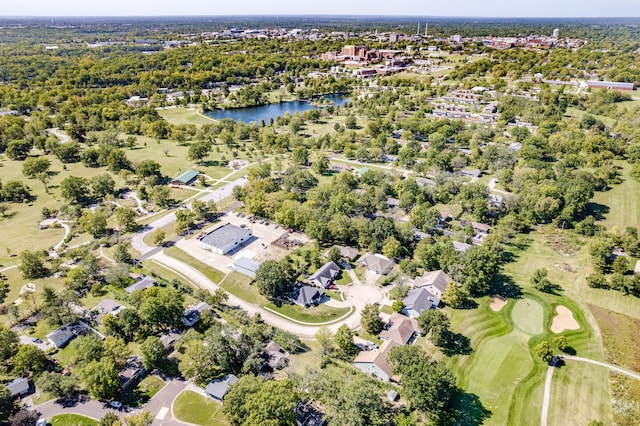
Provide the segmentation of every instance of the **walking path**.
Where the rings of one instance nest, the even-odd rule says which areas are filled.
[[[544,391],[543,402],[541,413],[541,426],[547,426],[548,422],[548,416],[550,401],[551,384],[554,370],[555,370],[555,362],[552,362],[547,372]],[[626,375],[635,379],[640,380],[640,374],[638,373],[623,369],[614,365],[586,358],[567,355],[563,355],[564,360],[583,362],[604,367],[622,374]]]

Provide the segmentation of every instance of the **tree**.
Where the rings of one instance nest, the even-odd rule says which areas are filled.
[[[187,157],[189,160],[199,162],[210,154],[212,150],[212,146],[210,142],[206,141],[202,141],[196,142],[190,145],[188,150]]]
[[[335,334],[334,340],[337,347],[337,355],[344,359],[348,359],[354,356],[358,352],[358,348],[355,345],[353,341],[353,334],[351,330],[344,324],[338,328]]]
[[[333,246],[328,250],[327,255],[327,257],[329,261],[336,263],[336,264],[340,262],[341,258],[341,252],[339,248],[335,246]]]
[[[317,153],[312,165],[313,171],[321,175],[324,175],[328,173],[330,169],[330,163],[327,155],[322,152]]]
[[[89,181],[85,178],[71,175],[61,181],[60,185],[61,195],[66,201],[74,204],[83,202],[88,199],[89,189]]]
[[[356,119],[355,117],[350,115],[351,116],[347,116],[345,120],[345,127],[348,129],[356,129],[357,125]]]
[[[160,164],[153,160],[142,160],[137,166],[135,170],[137,176],[144,179],[153,176],[161,177]]]
[[[184,312],[183,303],[183,295],[176,290],[169,287],[155,287],[145,291],[143,295],[143,301],[138,311],[141,319],[146,325],[152,329],[159,331],[163,331],[181,327]]]
[[[33,143],[29,141],[25,140],[14,140],[8,142],[5,151],[6,156],[11,159],[20,161],[25,159],[33,147]]]
[[[402,374],[403,392],[411,408],[419,410],[433,417],[437,418],[443,414],[456,390],[456,379],[445,364],[431,359],[427,353],[420,347],[415,345],[406,345],[392,348],[387,358],[392,367],[395,374]]]
[[[163,244],[165,239],[166,235],[164,231],[160,229],[155,229],[152,234],[153,242],[154,245],[159,246]]]
[[[123,169],[132,169],[131,163],[126,156],[125,152],[120,149],[112,149],[108,155],[106,159],[106,164],[109,170],[116,173]]]
[[[140,348],[144,368],[151,371],[157,368],[159,369],[163,369],[168,361],[167,356],[167,352],[161,340],[157,337],[153,336],[149,336],[142,344]]]
[[[292,426],[296,426],[296,414],[294,410],[300,399],[300,397],[294,386],[294,382],[290,379],[284,379],[276,381],[268,381],[264,382],[258,391],[248,395],[245,404],[244,408],[249,415],[244,421],[243,425],[250,426],[255,425]]]
[[[86,232],[90,234],[95,238],[99,238],[107,234],[107,218],[104,214],[99,211],[93,212],[88,210],[80,217],[78,223],[81,228]]]
[[[155,416],[150,413],[150,412],[146,410],[141,411],[124,417],[124,422],[125,426],[150,426],[153,422]]]
[[[447,345],[450,339],[450,323],[448,318],[443,311],[436,309],[432,309],[421,312],[417,319],[418,324],[422,330],[422,334],[426,335],[430,333],[431,340],[436,346],[443,347]]]
[[[612,264],[612,269],[614,273],[625,274],[628,272],[629,268],[629,262],[627,256],[616,256]]]
[[[26,176],[30,178],[34,178],[42,173],[46,173],[49,169],[51,165],[50,161],[45,157],[30,157],[25,160],[22,166],[22,173]]]
[[[467,299],[467,295],[457,283],[451,281],[447,286],[441,300],[446,304],[454,309],[463,306]]]
[[[120,243],[115,246],[114,255],[114,259],[117,263],[128,264],[132,263],[133,257],[129,251],[129,243]]]
[[[120,387],[118,372],[111,360],[105,358],[99,361],[92,361],[82,369],[81,374],[87,390],[92,397],[96,399],[112,399],[118,391]]]
[[[565,352],[569,347],[568,341],[567,340],[565,336],[557,336],[553,338],[553,343],[557,346],[560,351]]]
[[[380,309],[378,305],[372,304],[368,304],[363,307],[361,314],[361,324],[364,330],[368,333],[372,335],[377,335],[383,330],[384,324],[380,315]]]
[[[549,363],[552,361],[553,357],[553,352],[551,348],[551,347],[547,341],[543,341],[536,346],[535,346],[534,350],[538,355],[545,363]]]
[[[271,299],[277,299],[285,296],[293,291],[295,280],[295,272],[287,260],[282,261],[268,260],[260,265],[256,272],[255,283],[260,293],[261,294]]]
[[[258,392],[262,387],[264,380],[262,377],[256,377],[251,375],[247,375],[240,378],[237,382],[230,386],[228,392],[225,396],[224,403],[222,409],[229,423],[233,426],[239,426],[243,424],[244,420],[248,418],[250,414],[247,409],[246,403],[248,396]]]
[[[334,347],[333,334],[330,329],[326,326],[321,326],[315,334],[315,338],[320,346],[320,352],[322,356],[329,355],[332,351]]]
[[[8,372],[12,359],[18,351],[19,347],[19,337],[17,333],[7,327],[3,324],[0,324],[0,372]]]
[[[400,313],[405,308],[404,304],[402,300],[395,300],[392,304],[392,311]]]
[[[102,358],[104,351],[102,340],[92,334],[79,337],[71,343],[76,353],[76,358],[74,361],[81,364],[86,364],[94,361],[98,361]]]
[[[28,374],[31,376],[38,375],[46,369],[49,359],[45,353],[33,345],[21,345],[17,353],[14,358],[13,372],[23,375]]]
[[[31,198],[30,189],[23,182],[15,180],[10,180],[1,185],[0,198],[10,202],[23,202]]]
[[[102,346],[102,359],[107,359],[115,365],[116,369],[120,370],[125,367],[128,358],[132,353],[130,349],[126,344],[122,338],[113,336],[107,336],[104,340]]]
[[[166,207],[170,206],[173,202],[171,198],[171,190],[166,186],[160,185],[156,185],[151,189],[150,197],[155,204],[161,207]]]
[[[75,375],[62,375],[57,372],[52,372],[44,371],[37,380],[36,383],[41,392],[45,392],[55,398],[68,397],[75,395],[78,391],[77,387],[78,385]]]
[[[0,422],[5,422],[8,420],[14,409],[13,401],[11,396],[11,392],[9,390],[4,384],[0,384]]]
[[[120,228],[123,232],[134,232],[138,228],[138,224],[136,222],[137,214],[135,210],[131,208],[125,207],[120,207],[115,210],[116,217],[118,224]]]
[[[26,250],[19,254],[20,262],[19,269],[25,279],[37,279],[46,277],[49,273],[49,271],[45,265],[44,261],[45,255],[43,252],[38,252]]]
[[[390,412],[387,405],[383,400],[378,387],[367,377],[357,376],[350,379],[343,385],[335,389],[333,397],[329,399],[327,403],[335,413],[328,421],[329,426],[340,426],[344,425],[355,426],[385,426],[390,424]]]
[[[100,420],[100,421],[97,426],[121,426],[122,424],[118,415],[113,412],[107,412]]]
[[[302,165],[307,165],[309,162],[309,153],[307,149],[303,146],[298,146],[293,152],[292,156],[292,160],[295,164]]]
[[[609,238],[596,237],[592,239],[590,247],[590,253],[592,257],[593,265],[597,272],[605,274],[609,272],[609,265],[611,254],[614,244]]]
[[[548,272],[546,268],[541,268],[536,270],[530,280],[532,287],[540,291],[547,293],[553,293],[558,286],[550,282],[550,281],[547,277]]]
[[[107,173],[103,173],[95,176],[90,179],[90,183],[92,190],[92,195],[95,199],[99,200],[103,200],[107,195],[113,195],[115,191],[115,182],[111,174]]]
[[[12,417],[11,422],[11,426],[35,426],[39,417],[37,412],[23,409],[17,413]]]

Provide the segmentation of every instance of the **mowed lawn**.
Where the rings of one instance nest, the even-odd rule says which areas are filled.
[[[97,420],[83,416],[75,414],[61,414],[52,417],[49,421],[49,424],[53,426],[96,426],[100,423]]]
[[[173,402],[173,412],[175,416],[179,421],[205,426],[220,426],[228,424],[224,415],[221,410],[223,405],[194,391],[187,390],[181,393]]]
[[[624,181],[621,184],[613,186],[609,191],[603,192],[596,192],[593,202],[609,207],[609,211],[604,214],[604,219],[600,222],[610,230],[616,226],[622,233],[627,226],[638,227],[640,224],[640,183],[632,179],[629,174],[631,166],[625,162],[617,162],[616,164],[622,167],[621,176]]]
[[[172,107],[157,110],[158,114],[168,122],[175,125],[192,124],[199,126],[216,123],[216,121],[198,113],[198,111],[194,108]]]

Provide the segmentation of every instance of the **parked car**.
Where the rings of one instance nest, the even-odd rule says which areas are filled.
[[[36,422],[35,426],[47,426],[47,422],[45,418],[41,418]]]
[[[43,340],[39,338],[33,338],[32,341],[37,344],[42,344],[43,342]]]
[[[114,400],[113,400],[109,402],[109,406],[113,407],[114,408],[118,409],[122,408],[122,403],[118,401]]]

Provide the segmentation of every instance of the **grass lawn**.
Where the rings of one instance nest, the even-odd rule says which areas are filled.
[[[155,229],[159,229],[165,232],[165,236],[164,241],[168,241],[172,239],[177,235],[175,231],[176,227],[175,221],[162,227]],[[154,232],[150,232],[146,234],[143,238],[143,242],[151,247],[155,247],[154,240]]]
[[[216,121],[198,113],[198,110],[193,108],[173,107],[175,108],[158,109],[158,114],[168,122],[175,125],[190,124],[194,124],[199,127],[208,124],[215,124]]]
[[[392,305],[382,305],[380,311],[383,313],[390,315],[394,313],[394,311],[392,307]]]
[[[75,414],[61,414],[52,417],[49,421],[49,424],[53,426],[96,426],[99,424],[98,420],[83,416]]]
[[[252,279],[235,271],[233,271],[225,277],[220,283],[220,285],[223,289],[231,294],[241,298],[247,302],[262,306],[267,305],[267,300],[260,294],[255,286],[251,285]]]
[[[279,307],[272,303],[268,303],[265,307],[284,316],[301,322],[318,324],[321,323],[330,322],[339,319],[353,311],[351,307],[339,308],[331,307],[324,304],[308,308],[304,308],[297,305],[288,305],[284,304]]]
[[[150,375],[145,378],[134,388],[122,395],[121,400],[125,405],[132,407],[137,407],[142,405],[148,401],[164,387],[165,383],[159,377]]]
[[[203,396],[193,391],[186,391],[181,393],[173,402],[173,412],[176,418],[180,421],[205,426],[218,426],[227,424],[225,417],[221,410],[222,405],[212,399]]]
[[[566,114],[571,117],[578,118],[576,119],[581,120],[586,115],[590,115],[595,118],[603,122],[607,126],[612,128],[615,124],[616,120],[606,116],[600,115],[589,114],[588,112],[578,109],[574,107],[567,107]]]
[[[632,179],[629,174],[631,166],[625,162],[617,162],[616,164],[622,167],[621,176],[624,181],[620,184],[612,187],[609,191],[603,192],[596,192],[593,201],[597,205],[606,206],[609,210],[604,212],[604,219],[600,222],[610,230],[616,226],[622,233],[627,226],[637,227],[640,222],[640,183]]]
[[[212,267],[201,262],[190,255],[184,251],[176,247],[168,247],[163,251],[168,255],[173,257],[189,265],[198,270],[208,278],[215,283],[220,283],[224,277],[224,273]]]
[[[512,316],[514,323],[520,330],[529,335],[536,335],[544,332],[544,326],[543,322],[544,316],[544,311],[542,305],[536,301],[528,298],[524,298],[516,301],[513,307]]]
[[[353,281],[350,275],[346,271],[342,270],[341,270],[337,280],[335,280],[335,284],[340,285],[348,285],[352,283]]]

